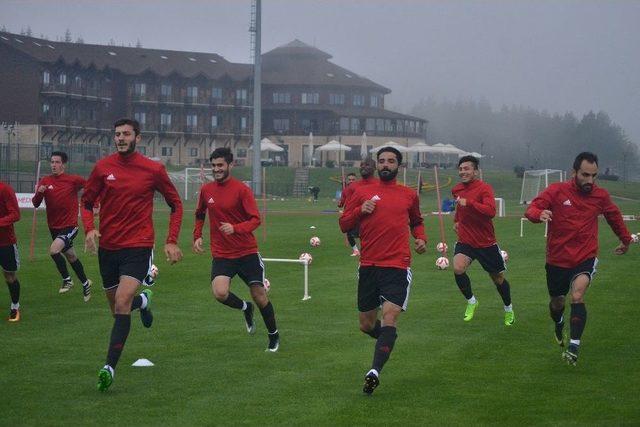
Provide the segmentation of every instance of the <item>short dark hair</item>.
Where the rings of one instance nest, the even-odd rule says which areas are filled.
[[[381,148],[377,153],[376,158],[379,160],[380,155],[384,152],[390,152],[395,154],[399,165],[402,164],[403,157],[402,156],[401,152],[395,148],[393,147],[388,146]]]
[[[478,169],[479,162],[478,158],[475,157],[471,155],[465,155],[459,159],[458,166],[459,167],[462,163],[466,162],[470,162],[474,164],[474,169]]]
[[[349,176],[354,176],[355,178],[356,174],[352,172],[351,172],[347,174],[347,178]]]
[[[136,136],[140,135],[140,125],[138,121],[134,119],[126,118],[123,118],[116,120],[113,125],[114,129],[120,126],[127,125],[128,125],[132,126],[134,131],[135,135]]]
[[[227,164],[231,164],[233,161],[233,155],[231,151],[228,147],[219,147],[214,150],[211,154],[209,158],[210,162],[214,159],[220,158],[224,158]]]
[[[58,156],[60,157],[63,164],[66,164],[68,160],[68,156],[65,152],[59,151],[53,151],[50,156],[51,159],[54,156]]]
[[[582,163],[585,159],[588,163],[594,163],[598,166],[598,156],[591,152],[580,152],[582,153],[578,154],[574,161],[573,166],[573,170],[577,172],[579,170]]]

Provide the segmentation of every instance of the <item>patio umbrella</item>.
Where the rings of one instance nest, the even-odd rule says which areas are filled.
[[[260,147],[261,151],[264,151],[281,152],[285,149],[276,144],[272,142],[267,138],[262,138]]]
[[[351,148],[349,146],[342,144],[338,141],[334,140],[332,140],[328,142],[328,143],[321,146],[316,149],[316,151],[321,151],[319,152],[327,151],[325,152],[333,151],[337,151],[338,153],[338,163],[340,163],[340,153],[344,151],[351,151]]]
[[[393,141],[389,141],[384,144],[378,147],[374,147],[374,148],[370,150],[370,153],[376,153],[381,149],[385,147],[391,147],[396,149],[402,153],[410,150],[405,146],[399,144]]]
[[[367,146],[367,137],[366,132],[363,132],[360,151],[361,159],[363,160],[367,157],[368,153]]]

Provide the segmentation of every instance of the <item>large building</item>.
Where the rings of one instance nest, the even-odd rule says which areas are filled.
[[[117,118],[127,116],[137,118],[143,129],[142,153],[172,164],[196,165],[205,160],[213,146],[230,146],[241,165],[250,157],[252,122],[252,65],[229,62],[217,54],[58,42],[0,32],[0,121],[30,126],[27,139],[38,144],[43,158],[55,147],[64,147],[75,160],[93,161],[111,150],[112,123]],[[310,164],[309,133],[314,134],[313,145],[318,146],[334,139],[357,148],[339,160],[349,163],[359,160],[362,133],[366,132],[369,146],[379,145],[391,139],[406,146],[425,139],[426,120],[389,111],[384,108],[384,97],[390,90],[329,61],[331,55],[297,40],[263,54],[262,120],[262,137],[268,137],[284,148],[284,152],[271,155],[274,161],[296,167]],[[338,161],[334,154],[326,154],[325,161]],[[0,134],[6,144],[6,134]]]

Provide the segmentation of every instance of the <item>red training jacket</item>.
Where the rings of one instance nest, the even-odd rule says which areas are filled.
[[[547,254],[546,258],[548,264],[565,268],[572,268],[586,260],[597,256],[598,250],[598,216],[602,214],[614,232],[622,242],[628,245],[631,241],[631,237],[625,225],[619,209],[611,200],[608,192],[594,184],[592,191],[588,194],[580,191],[574,180],[552,184],[541,193],[532,201],[525,214],[530,221],[536,223],[540,222],[540,215],[543,210],[551,210],[553,219],[548,223]]]
[[[454,220],[457,226],[458,241],[476,248],[485,248],[496,244],[495,232],[492,220],[495,216],[496,212],[496,207],[493,189],[490,185],[478,179],[475,179],[467,184],[459,183],[452,188],[452,194],[455,199],[460,198],[465,198],[467,202],[466,206],[456,205]]]
[[[16,237],[13,224],[20,219],[20,211],[16,195],[11,186],[0,181],[0,246],[9,246],[17,243]]]
[[[403,186],[397,185],[396,180],[387,182],[379,180],[372,184],[359,187],[349,198],[347,208],[339,220],[340,229],[346,233],[360,223],[361,252],[360,265],[365,266],[408,268],[411,262],[411,254],[408,242],[409,238],[409,227],[414,238],[427,240],[419,205],[419,198],[415,191]],[[367,200],[376,200],[375,210],[370,214],[362,214],[361,205]]]
[[[345,187],[342,192],[340,202],[339,200],[338,207],[342,207],[347,208],[347,203],[350,196],[354,193],[356,189],[362,186],[365,186],[377,183],[378,179],[373,176],[369,177],[360,179]]]
[[[38,183],[36,188],[36,192],[32,200],[34,207],[38,208],[44,198],[46,205],[46,213],[49,228],[54,229],[60,229],[68,227],[76,227],[78,224],[78,193],[84,186],[86,182],[81,176],[75,175],[62,174],[60,175],[51,175],[43,177]],[[37,192],[37,188],[44,184],[47,187],[44,193]]]
[[[125,156],[115,153],[97,162],[86,184],[82,198],[82,217],[85,233],[95,229],[93,208],[98,196],[100,200],[100,224],[99,228],[101,235],[99,246],[105,249],[114,250],[132,247],[154,247],[153,212],[153,199],[155,191],[160,192],[171,209],[168,234],[166,243],[177,243],[180,230],[183,211],[182,202],[163,165],[147,158],[139,153],[135,152]]]
[[[227,181],[220,183],[215,181],[204,185],[201,189],[195,215],[196,219],[193,235],[194,241],[201,237],[207,211],[209,214],[210,247],[212,257],[232,259],[238,258],[258,252],[257,242],[252,232],[261,224],[260,216],[254,196],[250,188],[242,182],[230,176]],[[234,233],[226,235],[218,229],[223,221],[234,226]]]

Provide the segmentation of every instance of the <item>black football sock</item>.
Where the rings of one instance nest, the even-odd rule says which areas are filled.
[[[587,318],[587,314],[586,307],[584,303],[571,303],[570,326],[570,336],[571,340],[580,340],[584,330],[586,324]]]
[[[70,277],[68,269],[66,263],[65,258],[59,253],[54,254],[50,255],[54,262],[63,279],[66,279]]]
[[[507,306],[511,305],[510,285],[508,281],[504,279],[502,284],[501,285],[497,284],[495,284],[496,288],[502,299],[505,306]]]
[[[277,331],[275,315],[273,307],[270,301],[263,307],[259,308],[264,321],[266,328],[271,335]]]
[[[369,331],[365,332],[366,334],[375,339],[377,339],[380,335],[381,325],[381,321],[378,319],[375,324],[373,328]]]
[[[69,264],[71,265],[71,266],[81,282],[83,284],[87,282],[87,278],[85,274],[83,266],[80,260],[76,259],[77,260]]]
[[[468,276],[465,271],[465,273],[459,275],[454,273],[455,280],[457,285],[464,296],[468,300],[473,297],[473,293],[471,288],[471,284],[470,280]]]
[[[553,304],[550,301],[549,306],[549,308],[550,316],[555,323],[557,324],[564,323],[563,319],[564,307],[564,306],[559,310],[554,310]]]
[[[131,318],[130,314],[115,314],[114,318],[115,318],[111,334],[110,342],[107,355],[106,364],[115,369],[122,352],[130,330],[131,322]]]
[[[135,295],[132,301],[131,307],[131,311],[138,309],[142,306],[142,301],[143,303],[142,296],[140,295]]]
[[[18,280],[16,280],[12,283],[7,282],[7,284],[9,291],[11,299],[11,301],[14,305],[19,303],[20,293],[20,285]]]
[[[230,292],[229,292],[228,296],[226,300],[221,303],[232,308],[242,310],[244,305],[243,300],[239,298],[234,294]]]
[[[380,373],[384,365],[388,360],[393,349],[397,337],[396,328],[391,326],[380,327],[380,333],[375,346],[374,356],[372,366],[373,369]]]

